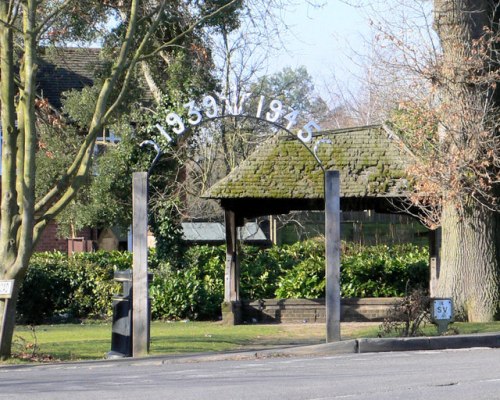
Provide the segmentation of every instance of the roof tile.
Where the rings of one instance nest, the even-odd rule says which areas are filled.
[[[330,139],[332,144],[321,143],[316,154],[321,161],[325,170],[339,170],[341,179],[341,197],[401,197],[407,185],[405,177],[406,157],[396,142],[397,138],[391,138],[381,125],[320,132],[315,136],[312,143],[308,145],[310,149],[314,148],[315,141],[321,139]],[[307,148],[298,139],[278,134],[268,140],[227,176],[209,189],[202,197],[218,199],[242,198],[305,199],[322,199],[324,190],[323,171]]]

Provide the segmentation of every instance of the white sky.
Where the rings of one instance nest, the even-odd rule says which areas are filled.
[[[315,88],[321,92],[325,82],[329,80],[334,72],[338,78],[349,79],[351,73],[356,67],[355,63],[348,57],[353,55],[353,49],[362,53],[365,46],[364,38],[368,37],[370,31],[368,21],[362,15],[362,11],[339,0],[325,0],[323,6],[319,8],[313,7],[305,1],[283,14],[285,22],[290,28],[287,34],[283,35],[286,47],[283,51],[273,55],[269,59],[269,73],[277,72],[288,66],[294,68],[304,65],[315,80]]]
[[[432,1],[378,0],[310,0],[316,3],[321,3],[321,7],[314,7],[305,0],[297,0],[298,5],[283,13],[283,18],[289,29],[281,35],[287,48],[269,57],[269,73],[278,72],[287,66],[295,68],[303,64],[314,79],[316,90],[328,101],[326,85],[332,84],[334,75],[341,87],[356,91],[360,84],[359,78],[363,75],[363,69],[357,65],[366,64],[374,47],[369,43],[376,41],[377,30],[370,25],[370,19],[382,24],[393,23],[392,30],[396,35],[400,34],[407,41],[414,37],[416,46],[432,53],[431,40],[436,44],[435,35],[430,27],[432,20]],[[363,4],[363,7],[354,7],[352,3]]]

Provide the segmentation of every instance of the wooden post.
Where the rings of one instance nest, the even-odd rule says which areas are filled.
[[[2,319],[0,327],[0,343],[9,355],[10,353],[10,347],[11,345],[10,340],[6,339],[4,336],[6,329],[6,325],[9,323],[14,324],[14,317],[15,313],[9,316],[9,302],[13,295],[15,289],[16,291],[15,295],[17,299],[18,286],[14,287],[17,283],[13,280],[0,280],[0,301],[4,302],[2,315]],[[9,318],[12,321],[8,321]],[[6,353],[2,351],[2,354]]]
[[[226,323],[232,325],[240,323],[240,311],[239,294],[240,276],[238,254],[238,239],[237,234],[238,220],[235,212],[231,210],[226,210],[225,213],[226,237],[226,262],[224,288],[224,302],[222,306],[223,320]]]
[[[430,297],[437,297],[437,289],[439,277],[440,269],[440,263],[441,233],[441,228],[429,231],[429,240],[430,276],[430,280],[429,289]]]
[[[325,301],[326,307],[326,342],[341,341],[340,328],[340,312],[341,308],[340,287],[340,179],[338,171],[326,171],[325,176],[325,207],[326,273],[326,297]]]
[[[147,202],[148,198],[147,187],[147,183],[148,177],[146,172],[137,172],[133,174],[133,222],[132,227],[133,231],[133,289],[132,322],[133,326],[132,331],[132,353],[133,357],[138,357],[145,356],[148,351],[148,342],[149,322],[148,307],[147,240],[148,223],[147,216]]]
[[[237,228],[235,212],[233,211],[226,211],[226,240],[227,244],[226,257],[225,284],[224,301],[228,302],[233,301],[239,301],[239,268],[237,249]]]

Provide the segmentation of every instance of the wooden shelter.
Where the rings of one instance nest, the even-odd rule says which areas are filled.
[[[371,209],[381,212],[396,212],[394,205],[405,199],[408,185],[405,172],[409,157],[401,141],[385,126],[377,125],[327,131],[315,134],[311,143],[304,144],[298,138],[287,135],[277,135],[264,142],[243,162],[227,176],[209,189],[203,197],[219,200],[225,212],[227,251],[226,262],[223,319],[229,323],[240,323],[239,269],[237,237],[237,228],[243,225],[244,219],[258,216],[284,214],[294,210],[324,210],[324,171],[335,170],[340,171],[340,206],[343,211]],[[314,157],[314,152],[322,165]]]

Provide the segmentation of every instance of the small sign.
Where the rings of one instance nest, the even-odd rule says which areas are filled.
[[[453,320],[453,304],[451,299],[442,298],[444,299],[433,299],[432,304],[432,319],[436,321],[441,320],[445,320],[449,321]]]
[[[0,298],[5,299],[10,299],[12,296],[14,285],[14,280],[0,280]]]

